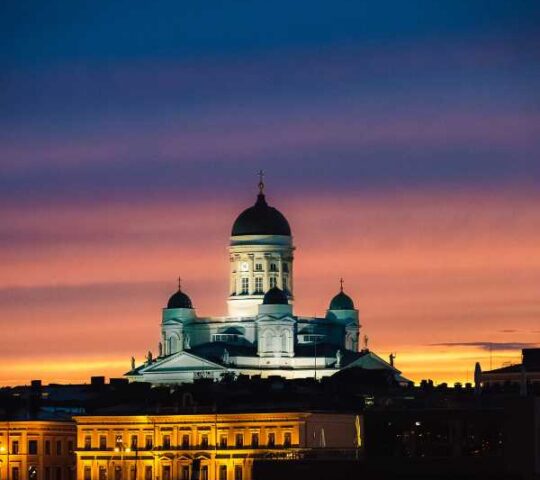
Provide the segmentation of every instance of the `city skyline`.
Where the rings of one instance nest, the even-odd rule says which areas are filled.
[[[427,2],[391,3],[393,14],[372,5],[331,7],[315,1],[309,10],[279,2],[271,10],[263,4],[185,7],[164,1],[162,9],[147,10],[139,4],[91,8],[52,2],[48,8],[4,3],[1,17],[0,130],[0,316],[4,368],[0,385],[27,383],[34,377],[53,382],[86,382],[90,375],[120,376],[128,370],[131,354],[142,360],[150,342],[157,347],[160,312],[181,276],[199,314],[220,315],[226,311],[228,261],[226,250],[231,224],[240,211],[253,203],[257,190],[257,170],[265,169],[268,201],[289,218],[296,247],[295,313],[308,315],[323,314],[343,277],[374,351],[383,354],[397,353],[396,365],[411,380],[471,381],[476,360],[486,369],[520,361],[520,349],[540,343],[538,287],[540,283],[540,215],[539,208],[540,152],[538,4],[522,1],[509,6],[504,2],[447,2],[435,8]]]

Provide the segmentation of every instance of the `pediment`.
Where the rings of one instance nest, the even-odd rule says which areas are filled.
[[[259,316],[256,321],[258,323],[272,322],[273,323],[281,323],[292,324],[296,323],[296,320],[291,316],[287,314],[287,315],[280,316],[282,315],[273,315],[266,314]]]
[[[372,352],[370,352],[353,361],[344,367],[345,368],[360,367],[366,369],[385,369],[394,371],[400,373],[400,371],[378,356]]]
[[[218,364],[199,356],[183,351],[174,354],[158,360],[154,363],[143,369],[140,373],[148,373],[169,372],[177,370],[185,371],[216,370],[226,370],[226,368]]]

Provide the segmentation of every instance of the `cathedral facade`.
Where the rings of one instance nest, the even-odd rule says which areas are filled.
[[[387,369],[393,372],[397,381],[406,382],[397,369],[369,350],[366,345],[361,350],[359,313],[352,299],[341,289],[330,301],[325,317],[309,317],[297,315],[293,312],[294,290],[294,248],[290,225],[285,217],[276,209],[268,205],[264,192],[264,185],[261,178],[256,203],[242,212],[233,223],[229,246],[230,279],[227,317],[198,317],[190,297],[180,288],[170,298],[162,312],[161,337],[158,356],[154,358],[150,352],[142,365],[136,365],[133,358],[131,370],[124,375],[131,381],[143,381],[158,384],[171,384],[189,382],[199,378],[217,379],[227,374],[260,375],[264,377],[275,375],[291,378],[318,378],[331,375],[342,369],[356,366],[368,369]]]

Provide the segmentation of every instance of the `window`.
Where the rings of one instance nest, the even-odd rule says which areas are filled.
[[[130,448],[133,450],[137,450],[138,446],[138,436],[136,435],[132,435],[130,441]]]
[[[153,480],[152,477],[152,466],[147,466],[149,465],[145,466],[144,476],[144,480]]]
[[[259,434],[257,433],[252,433],[251,436],[251,445],[252,447],[257,448],[259,445]]]
[[[104,466],[99,466],[99,473],[98,480],[107,480],[107,474],[106,467]]]
[[[99,438],[99,449],[101,450],[105,450],[107,447],[107,437],[104,435],[100,435]]]
[[[68,452],[71,453],[73,452],[73,441],[71,440],[69,440],[67,444],[68,446]]]
[[[243,434],[239,433],[235,435],[235,443],[236,447],[243,447],[244,442],[244,438]]]
[[[90,437],[89,435],[84,437],[84,449],[88,450],[91,449],[91,435]]]
[[[189,448],[190,442],[190,440],[189,435],[185,434],[183,435],[182,436],[182,447],[185,448]]]
[[[277,266],[277,264],[275,263],[271,263],[270,266],[270,271],[272,272],[276,272],[278,271]]]
[[[263,293],[263,278],[261,277],[256,277],[255,280],[255,293]]]
[[[122,470],[121,466],[116,466],[114,470],[114,480],[122,480]]]
[[[255,266],[255,271],[261,271],[263,270],[262,266],[263,267],[261,263],[256,263]]]
[[[268,435],[268,446],[270,447],[274,447],[275,445],[275,433],[271,432]]]
[[[243,478],[243,473],[242,466],[240,465],[235,465],[234,470],[234,480],[242,480]]]
[[[227,466],[225,465],[220,465],[219,468],[219,480],[227,480]]]
[[[190,480],[190,474],[189,476],[190,471],[189,470],[189,466],[185,465],[183,465],[181,471],[181,479],[184,480]]]
[[[292,439],[291,432],[285,432],[284,435],[284,446],[286,447],[290,447],[292,442]]]
[[[59,466],[58,465],[55,469],[55,480],[62,480],[62,468]]]
[[[145,438],[145,448],[148,449],[152,449],[153,445],[153,443],[152,436],[148,435]]]
[[[163,448],[167,448],[166,449],[170,448],[170,435],[163,435]]]
[[[19,471],[19,467],[12,467],[11,475],[11,479],[14,480],[20,480]]]
[[[28,469],[28,480],[37,480],[38,478],[38,473],[37,466],[31,465]]]
[[[48,467],[47,465],[44,470],[44,480],[51,480],[50,469],[49,465]]]
[[[31,455],[36,455],[37,453],[37,440],[29,440],[28,445],[28,453]]]
[[[225,435],[221,435],[220,438],[220,447],[225,448],[227,447],[227,436]]]
[[[201,447],[203,448],[207,448],[209,443],[208,440],[208,435],[205,434],[201,436]]]
[[[89,466],[85,466],[84,469],[83,480],[91,480],[91,467]]]
[[[62,453],[62,442],[61,440],[57,440],[56,443],[56,455],[61,455]]]
[[[12,443],[12,454],[19,454],[19,442],[18,440],[14,440]]]
[[[162,479],[165,480],[171,480],[171,468],[169,465],[165,465],[162,469]]]
[[[200,480],[208,480],[208,467],[207,465],[203,465],[201,468],[200,475]]]
[[[288,291],[288,286],[287,277],[283,277],[282,282],[282,290],[287,291]]]
[[[44,445],[44,451],[45,455],[50,455],[51,453],[51,444],[50,440],[45,440]]]
[[[289,268],[287,263],[283,263],[282,266],[282,271],[286,273],[288,273],[289,272]]]
[[[249,278],[242,278],[241,281],[242,289],[241,287],[241,292],[244,296],[245,295],[249,293]]]
[[[129,479],[132,480],[137,480],[136,477],[136,470],[134,466],[131,466],[129,472]]]
[[[276,277],[271,277],[270,276],[269,281],[270,288],[272,288],[276,287],[277,283],[277,281]]]

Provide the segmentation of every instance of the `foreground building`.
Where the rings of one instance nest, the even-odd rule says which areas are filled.
[[[70,421],[19,420],[15,421],[0,421],[0,480],[75,480],[75,460],[74,451],[76,435],[76,429],[74,423]]]
[[[278,210],[268,205],[264,192],[264,185],[261,178],[256,203],[241,213],[233,224],[229,246],[230,273],[229,278],[228,315],[224,317],[198,317],[191,299],[181,288],[171,296],[162,314],[161,339],[157,359],[150,352],[142,365],[137,366],[132,358],[132,369],[126,373],[128,380],[167,384],[187,382],[200,378],[216,379],[228,373],[266,376],[277,375],[287,378],[318,378],[331,375],[343,368],[385,369],[393,372],[398,383],[407,383],[398,370],[368,349],[366,337],[364,348],[360,349],[360,332],[359,313],[352,299],[344,292],[342,283],[340,290],[331,300],[325,317],[299,316],[293,312],[294,292],[294,247],[291,229],[287,220]]]
[[[360,418],[349,414],[301,413],[272,413],[222,414],[110,416],[75,417],[77,428],[77,480],[188,480],[192,478],[203,480],[251,480],[254,462],[267,460],[289,460],[317,454],[325,458],[353,458],[360,453],[362,447]]]

